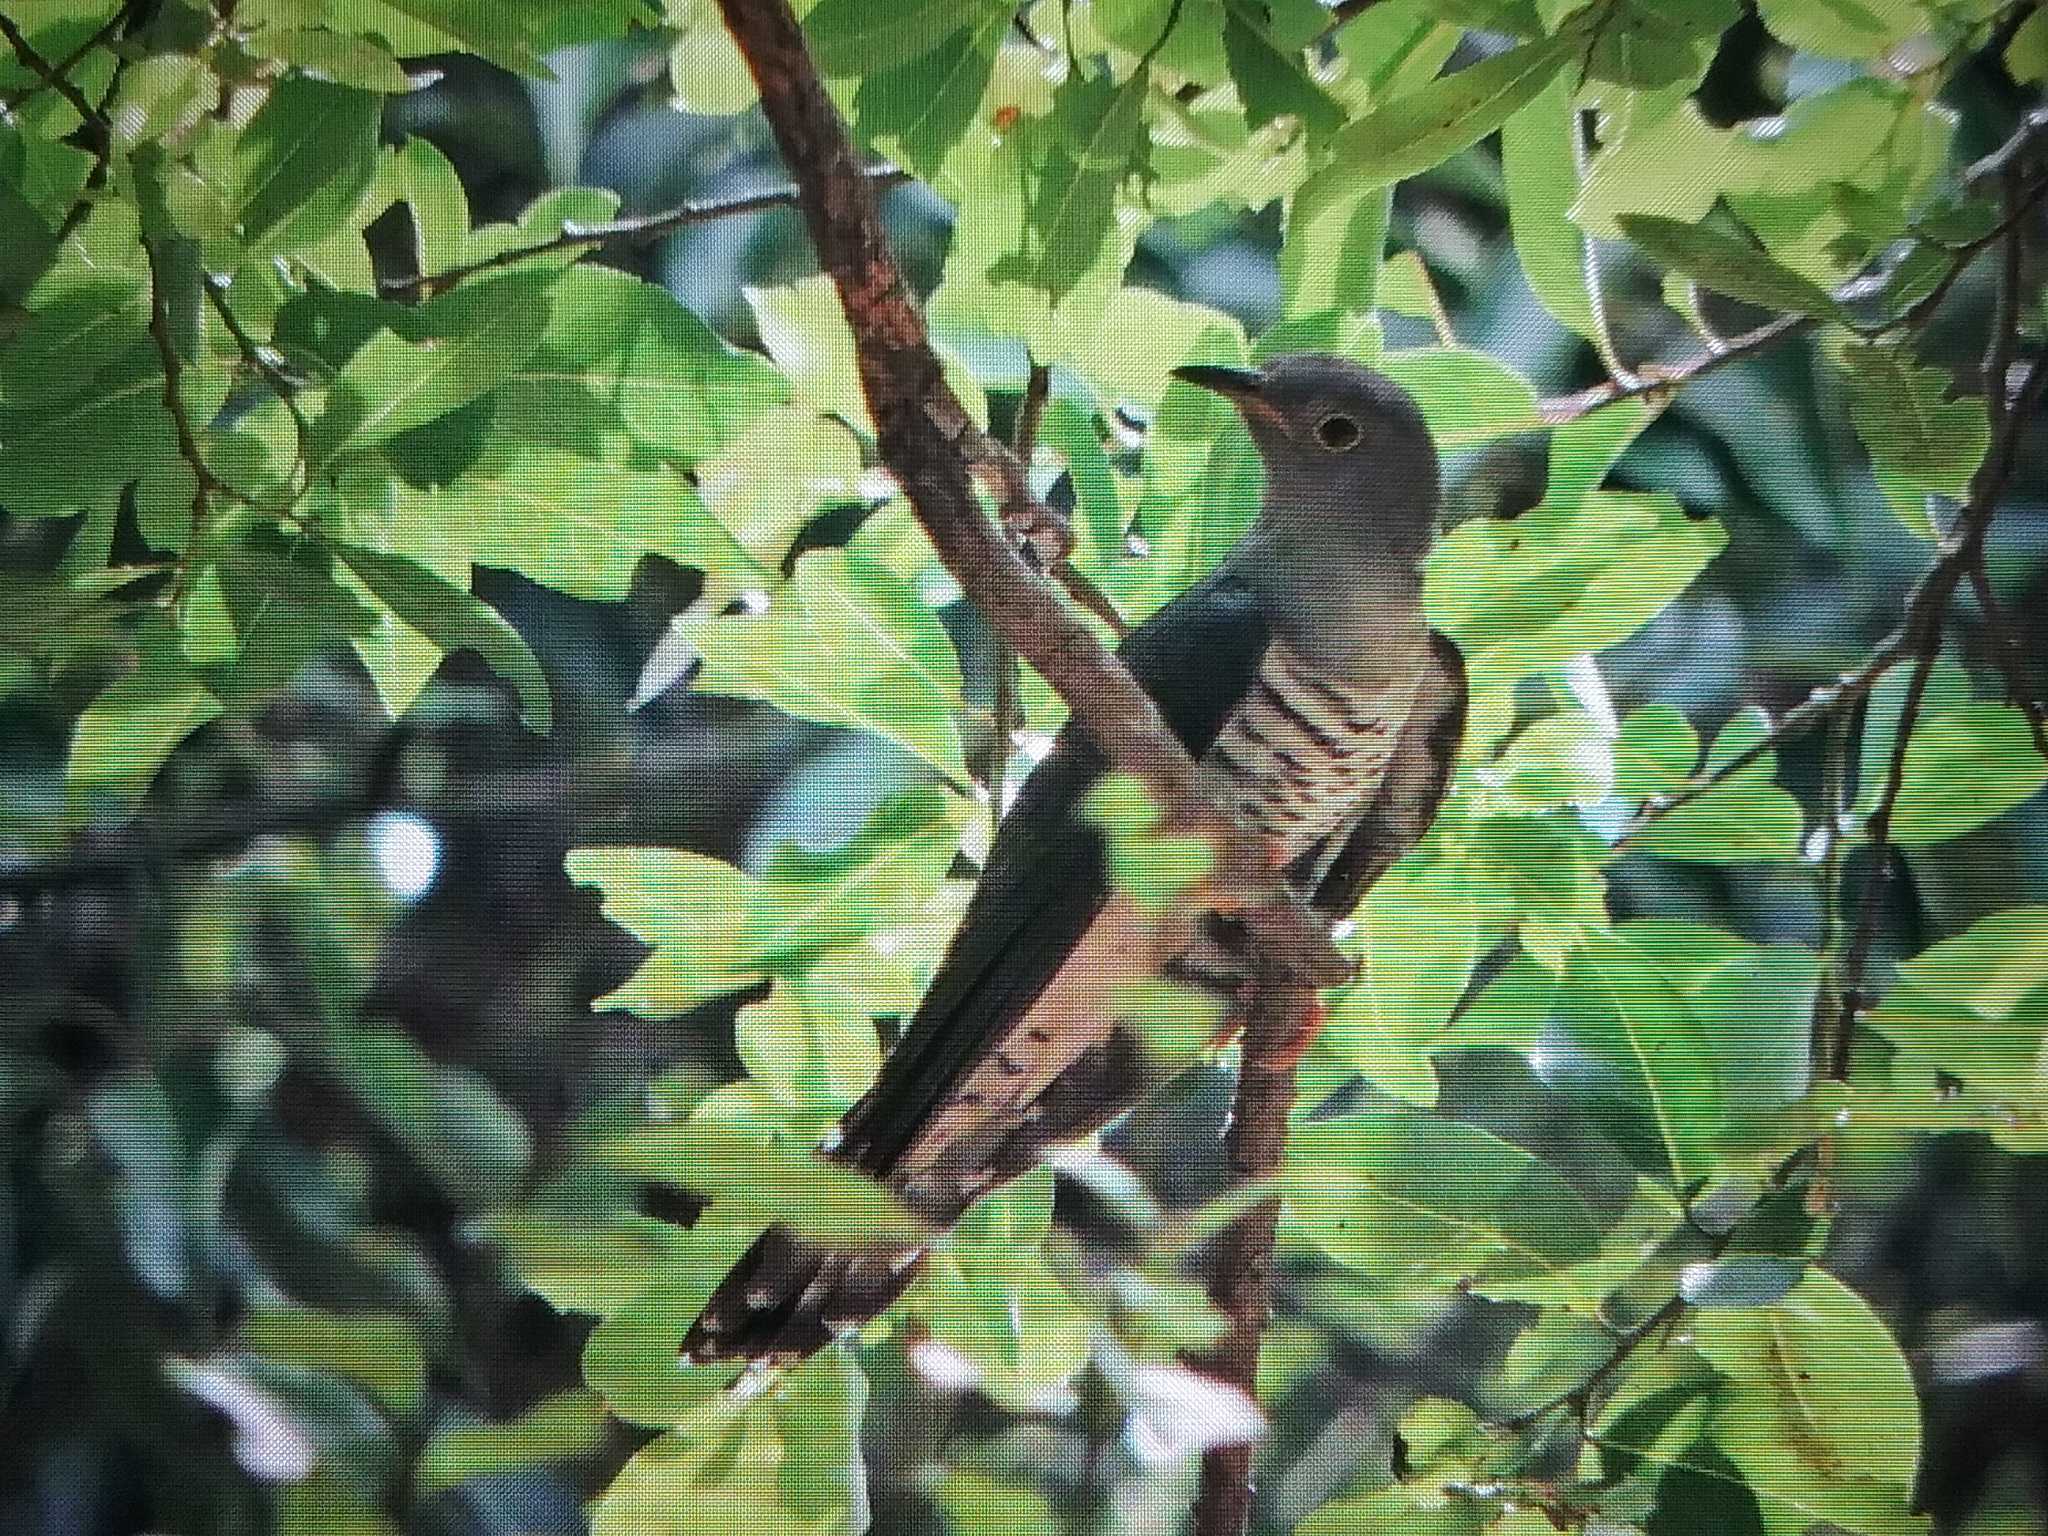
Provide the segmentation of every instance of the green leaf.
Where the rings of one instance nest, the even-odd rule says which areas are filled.
[[[1974,702],[1922,717],[1916,724],[1905,755],[1900,793],[1893,811],[1890,834],[1895,842],[1909,846],[1927,845],[1960,836],[2033,797],[2048,780],[2048,761],[2036,750],[2026,715],[2014,707]]]
[[[145,339],[129,349],[72,394],[60,386],[37,395],[23,392],[0,406],[0,505],[19,518],[58,517],[109,503],[126,484],[178,452],[172,420],[164,406],[165,383],[157,354]],[[210,385],[225,386],[225,374],[209,369],[205,375],[186,374],[188,400]],[[187,412],[203,420],[219,402],[208,408]],[[78,452],[81,442],[95,445],[90,455]]]
[[[1462,996],[1481,954],[1497,934],[1466,887],[1468,873],[1460,863],[1441,860],[1403,859],[1378,880],[1351,917],[1353,932],[1344,947],[1360,961],[1356,980],[1330,995],[1318,1047],[1333,1054],[1386,1093],[1426,1107],[1436,1102],[1437,1083],[1428,1056]]]
[[[684,112],[726,117],[747,110],[758,101],[758,89],[723,19],[711,0],[671,0],[666,7],[666,20],[676,35],[668,56],[669,82],[675,106]]]
[[[1791,1292],[1767,1308],[1711,1307],[1694,1319],[1694,1347],[1733,1384],[1718,1405],[1712,1432],[1717,1443],[1739,1467],[1758,1451],[1769,1457],[1785,1449],[1823,1478],[1861,1480],[1894,1487],[1902,1496],[1913,1482],[1920,1451],[1920,1411],[1910,1368],[1894,1339],[1866,1302],[1829,1274],[1811,1269]]]
[[[1765,752],[1743,769],[1698,798],[1665,811],[1630,840],[1632,849],[1671,858],[1710,862],[1798,858],[1806,819],[1796,798],[1776,785],[1777,761],[1775,752]],[[1702,768],[1707,772],[1749,746],[1769,727],[1758,711],[1740,711],[1717,736]],[[1662,793],[1679,785],[1668,785],[1651,793]]]
[[[166,758],[187,736],[222,712],[223,704],[186,662],[167,626],[152,624],[142,629],[136,668],[113,682],[87,705],[74,726],[64,777],[74,810],[81,813],[95,794],[106,794],[129,806],[140,799]]]
[[[694,684],[698,691],[756,697],[803,718],[872,731],[922,759],[956,783],[966,779],[955,720],[963,706],[960,668],[949,638],[913,586],[855,550],[820,550],[802,557],[792,578],[769,596],[765,611],[706,617],[691,622],[687,634],[704,659]]]
[[[239,1346],[275,1361],[330,1372],[365,1388],[395,1417],[411,1418],[422,1406],[426,1382],[426,1365],[416,1327],[406,1319],[389,1313],[332,1313],[294,1306],[260,1306],[243,1319],[237,1334]]]
[[[373,446],[453,412],[505,380],[537,349],[547,317],[550,276],[516,274],[465,285],[401,315],[405,334],[377,331],[344,363],[328,389],[326,407],[313,422],[307,451],[315,469],[325,465],[340,451]]]
[[[629,1177],[672,1185],[713,1203],[721,1217],[785,1225],[806,1237],[834,1247],[888,1247],[918,1243],[930,1230],[881,1183],[809,1152],[713,1118],[702,1116],[684,1123],[645,1126],[607,1143],[599,1154],[605,1167]]]
[[[1937,494],[1963,501],[1990,442],[1990,427],[1983,399],[1947,400],[1953,381],[1943,370],[1921,366],[1906,346],[1851,343],[1842,350],[1852,423],[1871,456],[1881,486],[1907,526],[1924,537],[1936,536],[1925,509],[1926,496]]]
[[[1377,368],[1414,395],[1439,449],[1452,450],[1535,429],[1540,425],[1533,388],[1524,377],[1479,350],[1461,347],[1436,347],[1387,352],[1376,363]]]
[[[1601,330],[1589,295],[1584,236],[1567,216],[1580,192],[1582,154],[1574,92],[1569,78],[1558,77],[1507,119],[1502,128],[1501,150],[1511,235],[1524,276],[1540,303],[1562,325],[1585,340],[1598,341]]]
[[[739,1009],[734,1026],[734,1047],[748,1074],[778,1101],[797,1109],[819,1109],[838,1115],[871,1086],[879,1067],[881,1052],[873,1019],[843,994],[797,980],[779,980],[768,997]]]
[[[1706,223],[1691,223],[1649,214],[1623,213],[1616,219],[1624,234],[1665,266],[1681,271],[1713,290],[1764,308],[1820,317],[1839,317],[1840,307],[1828,291],[1776,261],[1772,256],[1743,239]]]
[[[235,207],[243,244],[250,255],[307,248],[338,228],[353,211],[374,178],[382,103],[378,95],[294,74],[277,83],[235,143],[233,169]]]
[[[1252,0],[1225,0],[1223,43],[1231,73],[1250,128],[1258,129],[1284,116],[1299,118],[1313,136],[1324,137],[1343,125],[1346,114],[1304,71],[1298,46],[1291,50],[1275,44],[1265,13],[1267,7]]]
[[[2016,30],[2006,47],[2004,58],[2007,70],[2016,83],[2033,84],[2048,78],[2048,11],[2036,9]]]
[[[921,58],[965,28],[978,28],[989,12],[1005,8],[994,0],[904,0],[878,7],[869,0],[821,0],[803,20],[809,48],[821,72],[828,76],[869,76]]]
[[[447,1489],[472,1478],[528,1469],[540,1464],[588,1455],[602,1449],[609,1426],[597,1396],[580,1388],[553,1394],[505,1423],[466,1426],[440,1431],[422,1449],[412,1477],[415,1489],[424,1494]]]
[[[1522,677],[1618,643],[1638,630],[1675,598],[1723,547],[1727,538],[1717,521],[1688,518],[1671,497],[1588,491],[1576,507],[1547,502],[1513,519],[1474,519],[1443,535],[1426,563],[1426,605],[1434,623],[1459,641],[1475,679]]]
[[[1361,1113],[1301,1123],[1291,1132],[1283,1184],[1289,1217],[1302,1234],[1340,1262],[1417,1287],[1448,1288],[1459,1283],[1557,1273],[1598,1251],[1600,1231],[1588,1207],[1554,1170],[1520,1149],[1465,1124],[1417,1114]]]
[[[1011,18],[1005,7],[989,7],[929,52],[891,67],[863,73],[853,104],[853,118],[862,137],[920,175],[931,179],[976,118],[985,98]]]
[[[837,850],[809,855],[785,849],[758,879],[705,856],[654,848],[578,848],[565,861],[572,880],[601,887],[605,915],[655,950],[634,977],[597,1003],[665,1016],[702,998],[749,984],[765,970],[802,971],[820,951],[843,945],[918,913],[936,891],[952,860],[967,802],[926,787],[886,800],[860,835]]]
[[[1590,934],[1569,961],[1550,1008],[1557,1038],[1544,1037],[1537,1050],[1538,1073],[1549,1085],[1604,1112],[1611,1133],[1644,1171],[1682,1188],[1712,1171],[1711,1140],[1721,1118],[1722,1092],[1715,1058],[1695,1015],[1643,952],[1618,935]]]
[[[1862,61],[1875,59],[1907,39],[1928,30],[1933,20],[1921,0],[1834,0],[1818,5],[1809,0],[1759,0],[1758,13],[1773,35],[1792,48],[1828,56]]]
[[[633,1456],[598,1502],[591,1523],[592,1536],[764,1536],[768,1531],[796,1536],[843,1536],[868,1528],[866,1486],[859,1441],[867,1390],[850,1350],[833,1347],[811,1357],[751,1397],[728,1396]]]
[[[1592,78],[1640,88],[1689,87],[1697,84],[1713,59],[1721,33],[1741,16],[1740,0],[1597,0],[1580,11],[1560,35],[1584,46],[1583,71]]]
[[[503,1202],[523,1178],[532,1153],[531,1135],[524,1122],[476,1071],[434,1063],[409,1037],[392,1029],[333,1027],[326,1045],[327,1068],[381,1126],[456,1203],[470,1209]]]
[[[690,466],[730,448],[760,417],[789,398],[789,383],[760,356],[731,347],[659,285],[601,268],[582,265],[563,273],[548,287],[546,322],[536,348],[508,371],[491,393],[499,428],[523,440],[548,442],[598,462],[618,462],[632,446]]]
[[[689,1233],[653,1218],[623,1212],[581,1220],[558,1219],[544,1212],[505,1211],[482,1218],[477,1227],[483,1238],[503,1251],[520,1281],[559,1311],[609,1315],[642,1292],[650,1274],[670,1271],[685,1260],[693,1245]]]
[[[509,569],[573,595],[603,602],[624,599],[642,556],[656,553],[685,564],[713,564],[726,550],[722,540],[707,549],[703,538],[691,536],[706,523],[697,495],[680,475],[649,473],[590,463],[543,447],[520,451],[504,462],[481,464],[436,491],[419,491],[401,484],[390,488],[389,509],[351,506],[354,536],[437,570],[476,563]]]
[[[1141,116],[1150,80],[1143,68],[1119,85],[1106,74],[1073,73],[1058,87],[1050,114],[1021,123],[1013,135],[1025,167],[1025,248],[1006,255],[990,268],[990,277],[1038,287],[1056,301],[1074,289],[1095,264],[1115,225],[1117,193],[1134,171],[1134,161],[1146,141]]]
[[[1432,168],[1485,137],[1545,89],[1575,55],[1569,39],[1553,38],[1517,46],[1378,106],[1335,134],[1332,146],[1333,159],[1358,176],[1377,183],[1397,181]]]
[[[2016,1107],[2040,1102],[2043,1039],[2048,1033],[2048,982],[2043,979],[2040,957],[2048,940],[2048,907],[2020,907],[1982,919],[1959,936],[1937,944],[1899,965],[1899,981],[1867,1019],[1871,1027],[1894,1043],[1921,1072],[1942,1072],[1991,1098]]]
[[[500,614],[474,596],[406,557],[337,542],[333,552],[392,613],[445,652],[473,648],[499,676],[511,683],[519,696],[521,718],[531,729],[544,734],[552,728],[552,702],[547,680],[527,643]]]

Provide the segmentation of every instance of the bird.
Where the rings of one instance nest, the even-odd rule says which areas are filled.
[[[1296,352],[1253,366],[1185,364],[1173,376],[1234,403],[1262,460],[1266,488],[1258,517],[1213,572],[1127,633],[1118,653],[1197,763],[1196,786],[1243,830],[1265,839],[1275,865],[1319,913],[1334,921],[1431,825],[1450,779],[1465,726],[1467,687],[1459,649],[1424,618],[1421,574],[1441,510],[1437,452],[1417,402],[1385,375],[1334,355]],[[1147,1091],[1142,1031],[1116,1011],[1122,987],[1153,974],[1234,1001],[1248,982],[1252,964],[1242,923],[1209,911],[1176,925],[1169,953],[1157,953],[1158,926],[1110,879],[1105,838],[1084,807],[1109,765],[1095,743],[1070,723],[1025,781],[999,826],[966,911],[922,1001],[866,1093],[821,1144],[822,1155],[879,1180],[936,1229],[950,1224],[987,1191],[1031,1169],[1049,1149],[1099,1130]],[[790,1364],[882,1313],[912,1282],[926,1249],[831,1251],[771,1225],[714,1289],[680,1345],[686,1363]]]

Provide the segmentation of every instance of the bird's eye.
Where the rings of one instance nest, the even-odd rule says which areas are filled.
[[[1324,447],[1333,451],[1341,451],[1349,448],[1357,442],[1361,434],[1359,425],[1353,418],[1339,413],[1325,417],[1316,427],[1316,437]]]

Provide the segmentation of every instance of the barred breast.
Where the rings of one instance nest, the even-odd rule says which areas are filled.
[[[1379,782],[1414,699],[1413,672],[1394,685],[1360,685],[1314,670],[1281,643],[1269,648],[1254,684],[1199,764],[1201,786],[1244,827],[1273,841],[1289,862],[1349,822]]]

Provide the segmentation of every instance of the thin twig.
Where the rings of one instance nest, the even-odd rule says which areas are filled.
[[[1991,639],[1993,655],[2005,678],[2010,702],[2026,716],[2037,752],[2048,758],[2048,725],[2044,725],[2044,705],[2025,674],[2025,650],[1988,577],[1981,546],[1974,549],[1967,573]]]
[[[1273,962],[1320,985],[1342,979],[1350,970],[1320,920],[1283,887],[1256,837],[1247,836],[1200,793],[1193,760],[1143,689],[982,512],[974,494],[973,469],[994,473],[1005,486],[1004,506],[1029,495],[1028,478],[1012,454],[975,425],[946,380],[916,303],[891,252],[877,209],[873,180],[860,165],[844,125],[819,77],[786,0],[718,0],[721,13],[760,90],[763,110],[792,175],[820,265],[836,284],[853,335],[856,359],[881,454],[947,568],[1001,637],[1044,676],[1068,704],[1075,722],[1117,768],[1136,775],[1165,809],[1170,826],[1202,836],[1216,851],[1215,868],[1202,894],[1208,902],[1237,908]]]
[[[86,126],[104,128],[104,123],[99,113],[61,68],[54,66],[37,51],[19,27],[4,11],[0,11],[0,37],[4,37],[21,63],[47,87],[54,90],[71,106]]]
[[[1790,738],[1808,730],[1868,693],[1885,671],[1909,652],[1906,628],[1902,626],[1880,642],[1862,665],[1813,690],[1800,702],[1782,714],[1761,737],[1708,772],[1697,776],[1679,789],[1649,798],[1611,846],[1618,850],[1660,818],[1712,791]]]
[[[510,249],[480,260],[433,273],[381,280],[381,290],[399,298],[428,297],[443,292],[466,278],[563,250],[586,250],[612,243],[652,240],[691,225],[774,208],[796,208],[799,192],[793,184],[730,198],[687,202],[663,211],[595,224],[564,223],[557,235],[535,244]],[[910,180],[908,171],[886,164],[868,167],[861,173],[877,185],[892,185]]]
[[[171,418],[180,456],[194,472],[194,489],[191,510],[191,542],[195,547],[206,528],[212,494],[225,488],[211,470],[205,458],[181,392],[183,365],[171,332],[166,278],[162,253],[156,240],[144,235],[141,240],[149,273],[149,333],[154,343],[164,377],[163,404]]]
[[[269,353],[248,333],[227,299],[228,279],[209,274],[201,282],[211,305],[236,344],[245,362],[257,372],[286,410],[293,425],[296,440],[295,495],[304,488],[311,471],[310,446],[310,424],[296,400],[296,390]]]
[[[126,21],[132,6],[125,4],[117,8],[103,25],[50,67],[55,78],[68,80],[70,72],[93,50],[110,42]],[[50,79],[39,78],[37,82],[0,101],[0,110],[10,114],[16,112],[40,91],[53,85]]]
[[[1675,365],[1645,364],[1627,380],[1615,378],[1574,394],[1544,400],[1538,404],[1537,417],[1546,426],[1563,426],[1615,402],[1644,397],[1661,403],[1697,379],[1720,368],[1768,350],[1779,343],[1814,326],[1818,322],[1810,316],[1790,315],[1776,318],[1744,334],[1724,341],[1718,350],[1705,351]]]
[[[1224,1149],[1232,1187],[1268,1180],[1281,1168],[1296,1090],[1295,1065],[1306,1012],[1314,1006],[1313,993],[1271,974],[1256,974],[1249,989],[1236,1092]],[[1271,1310],[1275,1232],[1279,1201],[1272,1197],[1250,1208],[1218,1236],[1211,1259],[1209,1297],[1228,1321],[1224,1337],[1195,1362],[1207,1375],[1236,1387],[1255,1400],[1262,1342]],[[1190,1536],[1241,1536],[1247,1527],[1255,1490],[1250,1472],[1255,1445],[1242,1442],[1210,1449],[1204,1454],[1199,1492],[1191,1515]]]

